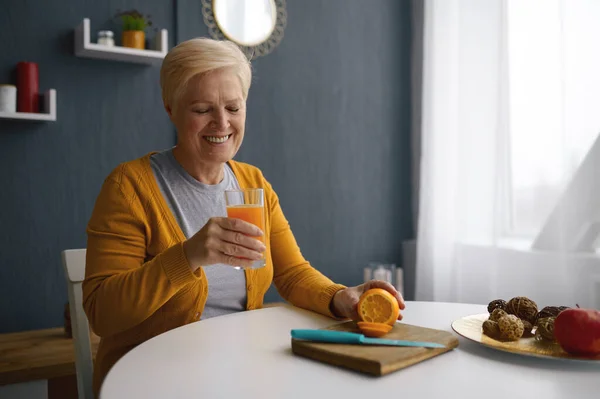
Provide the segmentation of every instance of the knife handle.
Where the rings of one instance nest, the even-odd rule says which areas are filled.
[[[363,335],[355,333],[341,331],[309,329],[292,329],[291,334],[292,338],[311,341],[335,343],[356,344],[360,344],[362,341]]]

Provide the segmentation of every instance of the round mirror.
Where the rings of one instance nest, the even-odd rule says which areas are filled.
[[[213,0],[213,11],[216,23],[225,36],[230,40],[244,46],[253,46],[261,43],[265,41],[271,36],[276,24],[276,6],[273,0]]]
[[[201,0],[203,19],[208,28],[211,37],[218,40],[229,40],[235,43],[242,49],[249,59],[251,59],[268,54],[274,50],[282,40],[287,22],[286,0]]]

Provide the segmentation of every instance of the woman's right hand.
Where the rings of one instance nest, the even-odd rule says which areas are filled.
[[[263,236],[263,232],[258,227],[239,219],[220,217],[213,217],[196,234],[183,243],[184,252],[193,271],[197,271],[198,267],[220,263],[243,267],[250,267],[255,260],[262,259],[262,254],[266,249],[265,245],[254,237]]]

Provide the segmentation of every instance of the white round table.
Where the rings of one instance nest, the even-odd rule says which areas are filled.
[[[598,398],[600,394],[600,367],[596,364],[527,357],[493,350],[461,338],[457,349],[382,377],[374,377],[296,356],[291,351],[290,330],[296,328],[320,328],[337,322],[320,315],[286,305],[213,318],[181,327],[158,336],[140,345],[123,357],[109,372],[101,389],[101,399],[126,398],[279,398],[287,399],[350,398],[366,399],[391,397],[410,398],[499,398],[506,399],[527,397],[548,399],[561,398]],[[403,323],[451,331],[451,321],[464,316],[486,312],[485,306],[477,305],[424,302],[407,302]]]

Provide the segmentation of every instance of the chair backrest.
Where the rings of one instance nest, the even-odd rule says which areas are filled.
[[[93,367],[92,355],[88,320],[83,308],[82,291],[82,285],[85,275],[85,269],[86,249],[73,249],[62,251],[62,261],[65,273],[68,289],[69,306],[75,354],[75,360],[78,394],[78,398],[93,399],[92,381]]]

